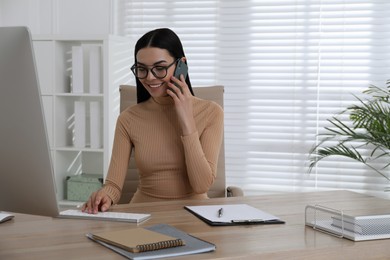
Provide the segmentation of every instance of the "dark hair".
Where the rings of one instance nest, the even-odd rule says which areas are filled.
[[[134,53],[134,59],[137,64],[137,60],[136,56],[139,50],[148,47],[155,47],[167,50],[172,57],[176,60],[185,56],[182,44],[178,36],[171,30],[167,28],[160,28],[148,32],[141,37],[136,43]],[[136,79],[137,93],[137,103],[140,103],[149,99],[150,95],[148,91],[144,87],[137,77]],[[189,77],[187,74],[186,82],[192,95],[194,95],[190,81]]]

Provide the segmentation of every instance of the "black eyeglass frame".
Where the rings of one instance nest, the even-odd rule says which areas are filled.
[[[153,75],[155,77],[158,79],[162,79],[165,78],[168,72],[168,70],[172,65],[177,64],[177,62],[181,59],[179,58],[178,58],[170,64],[166,66],[157,65],[152,67],[150,69],[144,66],[138,66],[135,64],[132,65],[131,70],[136,78],[140,79],[144,79],[148,76],[149,72],[150,71]],[[137,67],[141,67],[145,69],[146,71],[146,75],[143,77],[139,77],[137,74]],[[163,76],[158,76],[154,71],[155,68],[164,69],[165,69],[165,75]]]

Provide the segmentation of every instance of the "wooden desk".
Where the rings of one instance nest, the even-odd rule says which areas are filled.
[[[300,193],[260,196],[212,199],[205,201],[177,201],[116,206],[116,210],[145,213],[152,213],[152,218],[138,226],[147,226],[159,223],[168,223],[184,231],[216,244],[217,248],[216,252],[174,258],[177,259],[213,259],[217,258],[254,259],[390,259],[390,239],[356,242],[331,236],[314,230],[304,225],[304,209],[307,204],[319,204],[330,207],[349,210],[348,213],[358,213],[364,210],[380,213],[390,213],[390,201],[346,191],[334,191],[330,192]],[[88,232],[97,232],[135,227],[135,224],[101,221],[61,219],[21,214],[16,214],[14,219],[0,225],[0,259],[123,259],[121,256],[87,239],[84,234]],[[184,205],[229,204],[246,203],[275,215],[286,221],[286,224],[276,225],[264,225],[213,227],[209,226],[184,209]]]

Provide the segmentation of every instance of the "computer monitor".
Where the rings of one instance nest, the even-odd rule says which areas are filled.
[[[44,117],[42,102],[30,32],[27,27],[0,27],[0,160],[0,211],[6,211],[51,216],[58,216],[58,211],[53,170]]]

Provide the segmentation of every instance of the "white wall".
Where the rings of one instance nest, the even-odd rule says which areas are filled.
[[[111,16],[112,6],[115,0],[0,0],[0,26],[28,26],[33,34],[112,34],[112,29]]]

